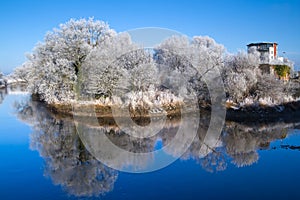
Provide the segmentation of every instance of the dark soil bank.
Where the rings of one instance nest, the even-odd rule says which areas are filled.
[[[296,101],[298,102],[291,102],[280,105],[273,106],[267,107],[258,107],[250,106],[241,108],[237,110],[231,109],[232,108],[227,109],[227,112],[226,119],[231,121],[242,122],[254,122],[258,121],[263,122],[276,122],[280,121],[289,122],[296,122],[300,120],[300,101]]]

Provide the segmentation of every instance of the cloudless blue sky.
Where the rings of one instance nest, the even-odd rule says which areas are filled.
[[[296,63],[296,66],[300,66],[300,1],[294,0],[255,0],[251,1],[217,0],[180,1],[172,0],[131,1],[101,0],[28,0],[24,1],[10,0],[2,0],[0,3],[0,23],[1,27],[0,36],[0,71],[7,73],[11,72],[13,68],[21,64],[25,61],[25,52],[31,52],[37,41],[42,41],[46,32],[51,30],[58,25],[67,21],[71,18],[85,18],[92,17],[108,22],[112,28],[119,32],[142,27],[161,27],[175,30],[185,34],[191,37],[195,35],[207,35],[214,38],[217,42],[223,44],[229,52],[236,52],[243,49],[246,50],[246,44],[250,42],[267,41],[279,43],[279,54],[285,51],[287,56]]]

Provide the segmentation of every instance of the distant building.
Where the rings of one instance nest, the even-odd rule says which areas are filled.
[[[277,48],[278,44],[276,43],[265,42],[261,42],[259,43],[251,43],[247,45],[248,49],[248,53],[249,52],[253,49],[257,50],[260,54],[260,58],[262,62],[263,63],[265,64],[277,59],[278,53]]]
[[[261,42],[257,43],[251,43],[247,45],[247,49],[249,54],[255,50],[259,52],[260,54],[260,68],[263,74],[264,73],[272,74],[279,78],[284,80],[288,80],[290,75],[293,74],[293,63],[286,58],[278,56],[278,43],[274,42]],[[283,73],[281,72],[283,71],[287,71],[287,67],[289,68],[289,72]]]

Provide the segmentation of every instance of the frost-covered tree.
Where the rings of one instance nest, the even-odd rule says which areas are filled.
[[[224,56],[225,50],[224,46],[215,42],[215,40],[207,36],[195,36],[192,41],[193,53],[196,55],[191,58],[195,60],[195,64],[198,70],[203,74],[213,68],[217,68],[219,69],[223,66],[224,62]]]
[[[33,62],[27,61],[20,66],[14,69],[13,73],[9,76],[13,79],[17,80],[21,80],[28,84],[33,81],[33,79],[35,76],[35,74],[33,74],[34,70],[32,63]]]
[[[125,74],[129,77],[123,77],[126,79],[121,80],[121,81],[125,80],[127,83],[129,87],[129,91],[147,91],[151,85],[157,84],[158,85],[157,81],[158,71],[156,64],[153,59],[151,53],[144,49],[137,49],[120,56],[118,60],[113,64],[118,66],[127,70],[127,74]]]
[[[248,96],[254,95],[253,93],[255,89],[257,82],[257,76],[261,73],[259,69],[259,55],[257,52],[247,53],[243,52],[239,52],[235,55],[231,55],[227,56],[223,72],[223,77],[228,98],[234,101],[238,102],[244,100]]]
[[[155,81],[157,70],[152,58],[151,54],[132,42],[129,35],[125,33],[121,33],[105,41],[102,46],[93,50],[89,55],[83,65],[83,76],[84,83],[80,94],[84,95],[98,97],[104,96],[111,97],[114,91],[118,87],[122,87],[128,91],[135,90],[133,89],[145,90],[149,87],[150,83],[155,83]]]
[[[49,103],[52,103],[60,101],[67,101],[74,98],[74,93],[78,82],[81,83],[80,71],[81,73],[81,66],[92,49],[100,46],[106,39],[114,36],[115,32],[105,23],[101,21],[95,21],[91,18],[89,19],[74,20],[72,19],[64,24],[60,25],[59,29],[55,29],[51,32],[47,33],[44,39],[44,42],[37,45],[33,53],[29,56],[29,60],[33,68],[31,75],[30,88],[32,93],[36,93],[44,100]]]
[[[225,85],[227,96],[228,99],[240,104],[241,105],[246,105],[250,102],[253,106],[256,101],[257,105],[262,103],[275,104],[279,104],[292,99],[292,97],[295,93],[297,85],[290,83],[286,83],[282,81],[277,78],[272,74],[264,73],[262,69],[261,62],[260,54],[254,49],[250,49],[248,53],[243,52],[239,52],[234,55],[229,55],[227,56],[224,68],[222,71],[222,74]]]
[[[218,67],[219,68],[223,66],[223,59],[225,50],[223,46],[215,42],[212,38],[205,36],[195,36],[191,41],[186,37],[173,36],[160,44],[156,49],[156,55],[158,62],[166,65],[181,72],[185,72],[192,76],[198,75],[202,76],[210,70],[210,69]],[[192,67],[197,70],[191,70],[190,67]],[[195,74],[199,72],[201,74]]]
[[[186,37],[173,36],[160,44],[155,50],[155,57],[157,61],[160,65],[160,69],[164,70],[167,77],[165,84],[170,85],[174,88],[176,88],[176,85],[180,86],[184,85],[188,90],[192,90],[196,91],[200,99],[208,100],[209,98],[208,90],[205,82],[202,78],[204,76],[208,76],[210,71],[214,69],[218,69],[223,66],[224,48],[223,46],[216,43],[213,39],[206,36],[195,36],[191,41]],[[179,74],[174,76],[174,73],[178,73]],[[183,77],[179,79],[175,77]]]
[[[220,74],[220,69],[223,67],[224,63],[225,49],[223,45],[219,44],[213,39],[207,36],[194,36],[192,43],[194,56],[192,56],[193,62],[197,69],[200,73],[200,80],[198,76],[195,88],[198,92],[198,96],[199,100],[207,101],[211,100],[214,101],[217,99],[210,99],[210,92],[223,93],[217,88],[224,88],[220,85],[222,84]],[[208,91],[208,84],[213,84],[218,87],[210,87],[210,91]],[[215,97],[218,98],[220,97]]]
[[[133,47],[128,34],[119,34],[116,36],[108,39],[104,41],[101,47],[94,48],[88,56],[85,62],[82,67],[82,78],[83,82],[80,91],[79,95],[88,96],[99,96],[103,95],[106,96],[110,96],[114,87],[115,87],[117,83],[119,78],[125,71],[122,72],[119,67],[112,63],[116,61],[117,57],[124,54],[128,48],[129,51]]]
[[[259,74],[258,77],[258,81],[256,87],[255,93],[256,93],[258,99],[269,99],[270,103],[273,104],[278,104],[283,103],[285,98],[290,97],[293,95],[293,86],[292,84],[290,89],[288,84],[284,83],[283,81],[275,78],[274,75],[270,74]]]
[[[187,95],[192,91],[192,84],[188,82],[194,79],[193,78],[197,73],[197,71],[189,60],[189,51],[190,43],[189,38],[185,37],[174,36],[164,41],[154,49],[154,57],[159,69],[160,73],[160,79],[162,88],[168,89],[178,97],[179,93]]]
[[[191,45],[191,41],[187,37],[179,36],[174,36],[167,39],[160,44],[155,48],[155,53],[154,55],[155,59],[160,66],[159,67],[161,71],[168,74],[175,71],[179,73],[187,80],[191,79],[192,77],[196,76],[197,72],[193,63],[191,59],[192,53]]]

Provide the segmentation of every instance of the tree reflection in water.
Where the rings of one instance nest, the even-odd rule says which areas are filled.
[[[281,123],[265,125],[261,125],[255,124],[257,125],[248,126],[236,123],[227,123],[223,136],[223,140],[227,155],[228,155],[233,159],[232,162],[238,167],[249,166],[258,161],[259,157],[258,152],[257,154],[257,149],[268,149],[270,146],[270,142],[279,139],[283,139],[287,136],[288,130],[292,127],[287,124]]]
[[[33,133],[31,135],[31,149],[38,151],[45,161],[45,175],[50,177],[54,184],[63,186],[64,189],[70,194],[77,196],[98,196],[112,190],[118,174],[115,170],[108,168],[98,161],[86,150],[77,134],[75,125],[72,121],[55,118],[41,103],[29,101],[30,102],[19,102],[15,104],[15,107],[18,111],[18,117],[32,126]]]
[[[4,99],[7,94],[7,90],[5,89],[0,89],[0,105],[3,103]]]
[[[25,101],[23,102],[16,102],[14,105],[19,119],[31,125],[33,132],[31,135],[31,148],[38,151],[45,161],[45,175],[50,177],[54,184],[63,186],[68,193],[77,196],[98,196],[112,190],[118,175],[117,171],[107,167],[92,156],[83,144],[77,133],[73,118],[63,117],[50,112],[42,103],[31,101]],[[237,167],[249,166],[258,161],[259,157],[257,151],[260,149],[269,149],[270,143],[275,140],[286,138],[289,129],[295,124],[280,123],[248,125],[227,121],[220,138],[210,138],[211,141],[204,140],[210,121],[210,114],[201,114],[201,118],[197,135],[190,147],[180,159],[185,160],[192,159],[198,163],[206,170],[212,172],[225,170],[230,161]],[[165,128],[156,135],[149,138],[142,139],[131,137],[119,130],[117,126],[110,122],[105,125],[102,118],[101,125],[93,124],[89,124],[87,119],[85,122],[79,121],[75,123],[81,123],[81,128],[90,135],[102,133],[106,135],[114,144],[127,151],[134,152],[150,152],[155,150],[155,145],[158,140],[162,141],[163,146],[171,142],[178,128],[179,122],[175,119],[169,119],[166,124]],[[125,157],[117,161],[119,166],[131,166],[137,168],[146,166],[150,162],[152,158],[143,161]],[[176,156],[176,149],[168,149],[165,153]],[[189,134],[188,131],[184,134]]]

